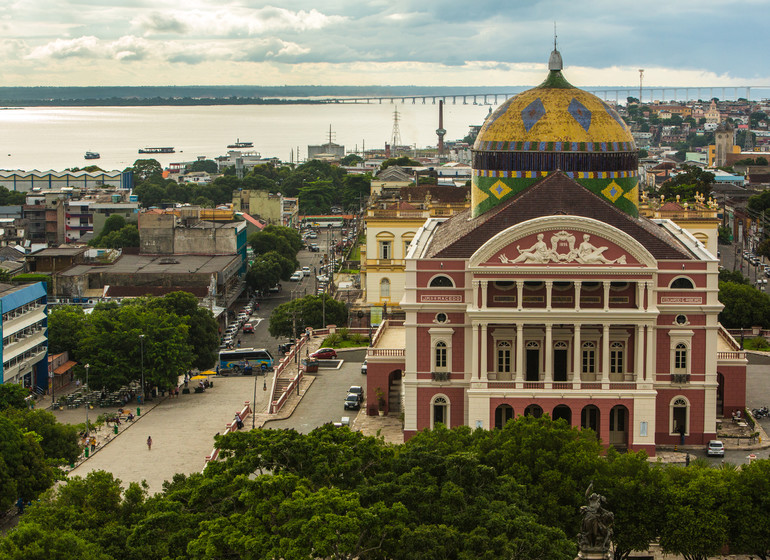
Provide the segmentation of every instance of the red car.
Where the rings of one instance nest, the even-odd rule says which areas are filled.
[[[321,348],[315,352],[310,354],[310,357],[317,359],[336,359],[337,357],[336,351],[332,348]]]
[[[242,331],[244,334],[247,333],[254,333],[254,327],[251,323],[247,323],[243,325]]]

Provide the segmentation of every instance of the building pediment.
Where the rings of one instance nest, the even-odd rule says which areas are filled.
[[[627,234],[607,224],[589,218],[572,216],[549,216],[531,220],[512,226],[496,235],[476,251],[469,261],[470,268],[525,266],[605,266],[656,267],[656,260],[643,246]]]

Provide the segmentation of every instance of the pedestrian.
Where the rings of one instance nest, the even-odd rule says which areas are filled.
[[[151,450],[152,443],[152,439],[151,436],[148,436],[147,441],[148,450]]]

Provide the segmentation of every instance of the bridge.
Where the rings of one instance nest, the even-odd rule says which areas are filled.
[[[737,100],[741,98],[751,100],[751,90],[763,90],[770,95],[770,85],[747,85],[743,86],[651,86],[642,88],[642,102],[654,102],[710,100],[715,97],[721,100]],[[499,93],[439,94],[415,95],[348,97],[326,98],[319,100],[323,103],[336,104],[380,104],[387,103],[435,104],[440,100],[447,104],[498,105],[521,92],[505,92]],[[628,97],[638,98],[640,93],[639,87],[621,87],[599,88],[581,88],[607,101],[625,102]],[[520,88],[524,91],[529,88]]]

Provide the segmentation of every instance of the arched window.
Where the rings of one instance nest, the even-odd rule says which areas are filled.
[[[443,341],[439,341],[435,344],[434,351],[434,366],[435,370],[445,370],[447,367],[447,344]]]
[[[449,421],[450,402],[446,396],[439,395],[433,398],[431,405],[431,428],[433,428],[440,423],[450,428]]]
[[[527,406],[524,413],[525,416],[531,416],[535,418],[540,418],[543,414],[543,409],[539,405],[535,404],[530,404],[532,405]]]
[[[440,275],[433,278],[430,282],[429,287],[454,287],[452,280],[448,276]]]
[[[689,402],[684,396],[678,396],[673,398],[670,405],[670,434],[672,435],[677,434],[681,436],[689,434]]]
[[[678,343],[675,348],[674,363],[674,370],[678,373],[687,373],[688,357],[688,350],[686,344],[682,343]]]
[[[502,429],[508,421],[513,418],[513,409],[510,405],[506,404],[500,404],[495,410],[495,429]]]
[[[676,279],[671,283],[670,288],[673,289],[694,289],[694,285],[690,279],[685,277],[681,277]]]
[[[390,280],[387,278],[382,278],[380,282],[380,299],[390,299]]]
[[[511,373],[511,350],[512,346],[510,342],[502,341],[497,344],[497,369],[498,373]]]

